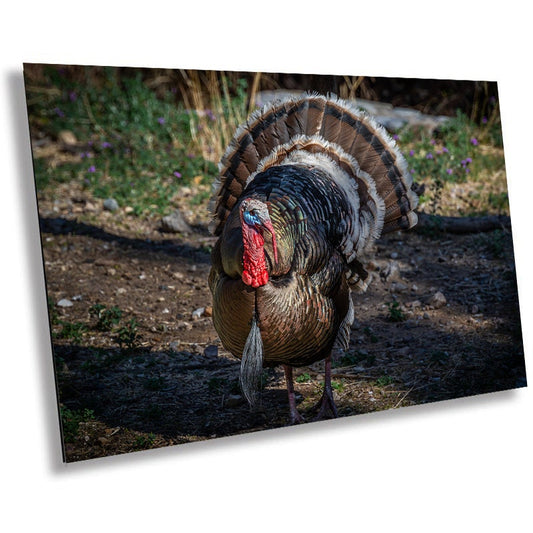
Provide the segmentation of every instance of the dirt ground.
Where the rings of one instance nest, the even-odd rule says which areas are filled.
[[[194,224],[191,235],[160,233],[157,219],[143,220],[122,209],[112,213],[103,209],[102,202],[66,186],[51,197],[38,198],[59,401],[64,413],[65,458],[68,462],[284,426],[288,424],[288,405],[282,369],[265,370],[262,408],[252,413],[240,394],[238,382],[239,362],[223,349],[210,319],[211,296],[207,285],[212,239],[200,214],[183,211]],[[468,235],[408,233],[391,235],[379,241],[366,259],[373,278],[367,293],[353,295],[357,312],[348,353],[336,355],[333,372],[335,397],[340,417],[524,386],[526,382],[511,235],[505,230]],[[323,374],[320,362],[311,367],[297,369],[295,383],[300,412],[309,420],[321,393]],[[122,314],[113,324],[99,320],[94,305],[101,309],[119,308]],[[71,428],[68,424],[68,413],[88,413]],[[71,303],[67,308],[57,304],[64,298]]]

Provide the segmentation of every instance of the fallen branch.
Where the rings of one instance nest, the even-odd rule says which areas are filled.
[[[498,229],[511,229],[511,221],[509,216],[501,215],[495,215],[476,217],[455,217],[435,215],[429,215],[425,213],[418,213],[418,223],[414,229],[421,232],[427,232],[432,231],[439,232],[460,234],[486,232]]]

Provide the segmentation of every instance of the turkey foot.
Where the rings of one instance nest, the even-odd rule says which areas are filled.
[[[313,420],[316,421],[328,418],[337,418],[338,414],[333,397],[333,393],[331,385],[331,356],[328,356],[325,360],[325,376],[324,391],[321,399],[317,406],[319,409],[318,413]],[[328,411],[332,416],[327,417]]]
[[[283,367],[285,374],[286,383],[288,395],[290,412],[290,421],[291,425],[299,424],[307,422],[305,420],[298,411],[296,407],[293,379],[293,374],[292,367],[284,364]]]

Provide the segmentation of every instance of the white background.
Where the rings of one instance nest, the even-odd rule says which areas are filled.
[[[2,215],[1,392],[1,524],[6,532],[53,528],[57,531],[272,531],[466,531],[523,531],[531,528],[532,480],[532,392],[524,389],[328,422],[312,427],[292,428],[68,465],[61,463],[55,400],[22,77],[22,62],[36,62],[289,72],[308,72],[413,77],[498,80],[527,363],[532,371],[532,258],[529,250],[532,239],[532,85],[530,16],[525,2],[482,2],[478,8],[467,2],[346,2],[259,2],[221,2],[183,7],[153,0],[149,2],[19,2],[4,9],[1,26],[2,76],[0,103]]]

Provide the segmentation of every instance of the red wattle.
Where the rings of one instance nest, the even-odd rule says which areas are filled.
[[[260,232],[254,228],[243,224],[243,243],[244,247],[243,256],[243,267],[242,282],[255,288],[265,285],[269,279],[263,247],[264,243],[264,239]]]

